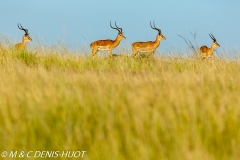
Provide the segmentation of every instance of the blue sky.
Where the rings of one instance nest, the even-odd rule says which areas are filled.
[[[117,21],[117,25],[122,28],[127,39],[121,42],[120,46],[126,46],[130,47],[132,42],[141,41],[155,40],[158,31],[150,29],[149,22],[154,20],[157,27],[161,29],[163,34],[168,40],[162,41],[158,51],[167,50],[172,47],[183,48],[186,46],[182,39],[176,35],[181,35],[192,40],[190,32],[197,32],[197,40],[199,45],[205,45],[210,46],[212,41],[209,36],[209,32],[213,34],[221,45],[221,49],[226,49],[239,48],[240,44],[240,0],[234,0],[230,1],[222,0],[201,0],[196,1],[192,0],[153,0],[149,1],[137,0],[139,1],[115,0],[67,0],[24,0],[20,1],[12,0],[0,0],[1,12],[0,17],[1,21],[0,28],[0,33],[9,37],[14,42],[21,40],[23,33],[17,27],[17,23],[21,23],[21,25],[29,30],[30,35],[33,39],[32,45],[37,42],[33,40],[40,39],[51,45],[60,40],[65,43],[73,45],[77,47],[82,46],[88,46],[93,41],[100,39],[115,39],[117,32],[109,27],[109,21]]]

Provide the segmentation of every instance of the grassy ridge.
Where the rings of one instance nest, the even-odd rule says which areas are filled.
[[[224,60],[216,60],[208,63],[204,63],[197,59],[171,59],[164,57],[158,57],[154,59],[121,57],[110,59],[98,57],[91,59],[74,54],[66,50],[46,50],[34,52],[17,52],[11,49],[0,51],[0,75],[1,79],[0,88],[0,124],[1,128],[0,133],[0,151],[9,150],[87,150],[85,159],[160,159],[164,160],[168,159],[205,160],[223,159],[234,160],[240,158],[240,96],[240,63]]]

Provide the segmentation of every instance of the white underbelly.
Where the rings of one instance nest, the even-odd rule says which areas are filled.
[[[107,51],[110,50],[106,48],[102,48],[98,47],[98,50],[101,51]]]
[[[145,53],[150,52],[154,52],[156,50],[140,50],[139,48],[138,52]]]

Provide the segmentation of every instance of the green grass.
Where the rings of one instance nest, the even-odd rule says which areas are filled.
[[[131,58],[125,56],[111,59],[100,57],[89,58],[60,49],[48,50],[49,49],[17,52],[11,49],[0,50],[0,75],[1,79],[0,88],[0,151],[22,150],[26,151],[45,150],[50,151],[54,150],[65,151],[83,150],[87,151],[83,159],[113,159],[120,160],[133,159],[144,160],[148,159],[157,160],[235,160],[240,158],[240,65],[237,60],[231,61],[226,59],[203,62],[198,59],[191,58],[179,59],[167,58],[163,56],[152,59],[144,58]]]

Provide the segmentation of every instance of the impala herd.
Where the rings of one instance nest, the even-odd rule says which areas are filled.
[[[105,39],[107,40],[98,40],[91,43],[90,46],[92,50],[92,52],[89,57],[93,57],[99,51],[104,50],[108,51],[108,57],[112,58],[112,50],[118,46],[121,40],[125,39],[127,38],[123,35],[122,28],[119,28],[115,21],[115,27],[112,26],[111,21],[110,23],[110,27],[118,31],[118,34],[115,40]],[[155,51],[160,44],[161,39],[162,40],[166,40],[166,37],[162,35],[162,33],[160,29],[156,27],[154,21],[153,24],[150,21],[150,27],[153,29],[158,31],[158,33],[155,41],[140,42],[136,42],[132,43],[132,55],[130,56],[134,57],[139,53],[144,52],[148,52],[150,57],[153,57]],[[220,47],[220,44],[218,44],[216,38],[211,34],[209,34],[209,35],[213,41],[212,44],[211,49],[206,46],[204,46],[200,47],[200,56],[203,60],[207,58],[208,59],[212,57],[213,53],[215,47]],[[16,50],[25,50],[26,44],[28,41],[32,41],[31,37],[29,35],[28,30],[23,28],[21,24],[17,24],[19,29],[24,31],[25,33],[22,39],[22,42],[15,45]]]

